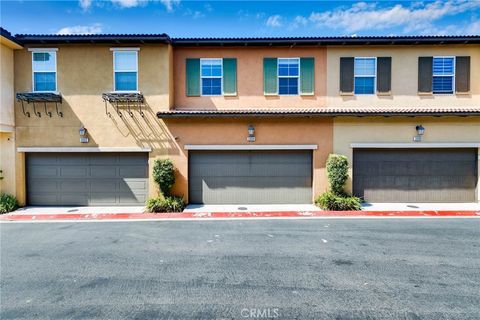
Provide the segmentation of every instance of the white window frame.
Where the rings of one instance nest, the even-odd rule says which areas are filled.
[[[32,52],[31,58],[32,64],[32,92],[39,93],[56,93],[58,92],[57,71],[57,54],[56,54],[58,50],[57,48],[31,48],[28,50]],[[44,71],[35,71],[34,68],[34,53],[46,53],[53,54],[55,58],[55,90],[47,91],[45,91],[35,90],[35,80],[34,75],[36,72],[39,73],[47,73]]]
[[[377,94],[377,57],[354,57],[354,85],[353,92],[354,90],[354,95],[373,95]],[[355,70],[355,60],[357,60],[358,59],[374,59],[374,71],[375,69],[374,76],[373,93],[356,93],[355,90],[355,81],[357,77],[362,78],[370,78],[373,76],[369,75],[363,75],[357,76]]]
[[[224,95],[223,88],[223,58],[200,58],[200,94],[201,96],[210,97],[215,97],[222,96]],[[207,60],[220,60],[221,72],[221,76],[202,76],[202,62]],[[219,95],[215,94],[209,94],[211,95],[203,94],[203,81],[202,81],[205,77],[205,79],[220,78],[221,80],[221,92]]]
[[[138,61],[138,53],[139,49],[137,48],[112,48],[111,50],[113,53],[113,92],[124,93],[138,93]],[[124,70],[118,71],[115,69],[116,61],[116,53],[119,52],[134,52],[136,57],[136,70]],[[134,90],[117,90],[116,87],[116,78],[115,76],[116,72],[136,72],[136,89]]]
[[[432,94],[441,95],[454,95],[455,93],[455,82],[456,62],[456,57],[454,56],[434,56],[432,60]],[[446,74],[440,75],[435,75],[433,68],[434,60],[437,58],[452,58],[453,60],[453,67],[452,74],[450,75],[444,75]],[[434,92],[433,87],[433,78],[437,76],[448,76],[452,77],[452,92]]]
[[[277,95],[282,96],[299,96],[301,92],[301,83],[300,78],[301,70],[300,57],[281,57],[277,58]],[[298,76],[280,76],[279,73],[279,68],[280,60],[282,59],[294,59],[298,61]],[[298,80],[298,87],[297,94],[280,94],[279,92],[280,82],[280,78],[297,78]]]

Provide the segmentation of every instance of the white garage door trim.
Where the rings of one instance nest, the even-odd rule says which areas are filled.
[[[83,152],[87,153],[98,152],[151,152],[153,148],[131,147],[18,147],[16,152],[40,152],[44,153],[49,152],[62,153]]]
[[[352,148],[383,148],[381,149],[390,148],[480,148],[480,142],[456,142],[434,143],[425,143],[421,142],[415,143],[365,143],[351,143],[350,146]]]
[[[221,151],[226,150],[224,151],[249,150],[314,150],[318,149],[318,146],[314,144],[308,145],[198,145],[188,144],[184,146],[184,150],[210,150],[215,151],[219,150]]]

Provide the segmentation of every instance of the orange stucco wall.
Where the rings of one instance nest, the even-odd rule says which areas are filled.
[[[204,109],[231,109],[254,108],[316,108],[326,106],[326,62],[327,56],[326,49],[317,47],[289,48],[267,48],[263,47],[251,48],[238,47],[234,48],[174,48],[174,106],[181,108]],[[315,96],[265,96],[263,85],[263,57],[315,57]],[[185,62],[187,58],[228,58],[237,58],[237,96],[229,97],[218,96],[212,97],[187,97],[185,89],[186,77]]]
[[[277,119],[255,118],[245,119],[196,119],[166,120],[165,124],[171,136],[175,141],[175,148],[168,149],[168,156],[173,162],[177,170],[177,180],[172,193],[185,196],[188,200],[188,151],[183,147],[187,144],[199,144],[226,145],[237,144],[248,145],[283,144],[316,144],[319,148],[313,151],[313,191],[312,198],[328,188],[325,166],[327,157],[333,150],[333,120],[328,118],[302,119]],[[251,123],[255,128],[256,143],[250,143],[246,142],[247,128]]]

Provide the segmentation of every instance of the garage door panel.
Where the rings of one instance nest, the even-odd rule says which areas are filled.
[[[63,167],[59,167],[59,169],[60,177],[65,178],[84,178],[88,177],[89,173],[89,168],[86,166],[79,167],[75,166],[67,166]]]
[[[148,195],[148,159],[147,154],[125,154],[121,153],[115,154],[55,154],[31,153],[27,156],[27,202],[31,205],[126,205],[143,205]],[[120,165],[121,160],[125,155],[129,159]]]
[[[370,202],[474,202],[477,179],[477,172],[476,149],[403,149],[397,150],[384,149],[354,150],[353,173],[353,191],[355,195],[361,197]]]
[[[191,203],[220,204],[257,204],[280,203],[310,203],[312,196],[312,171],[311,152],[254,151],[216,152],[191,152],[189,162],[189,199]]]
[[[88,182],[84,180],[61,180],[57,182],[62,192],[88,192],[89,190],[88,186]]]
[[[92,166],[90,169],[90,173],[92,178],[113,178],[117,177],[117,172],[118,168],[115,166]]]

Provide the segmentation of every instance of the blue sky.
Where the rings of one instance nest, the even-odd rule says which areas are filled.
[[[437,35],[480,34],[480,0],[410,1],[372,1],[362,2],[340,1],[195,1],[173,0],[112,0],[30,1],[26,0],[12,1],[1,0],[1,26],[14,33],[60,33],[65,34],[82,33],[167,33],[173,37],[229,37],[331,36],[396,35]]]

